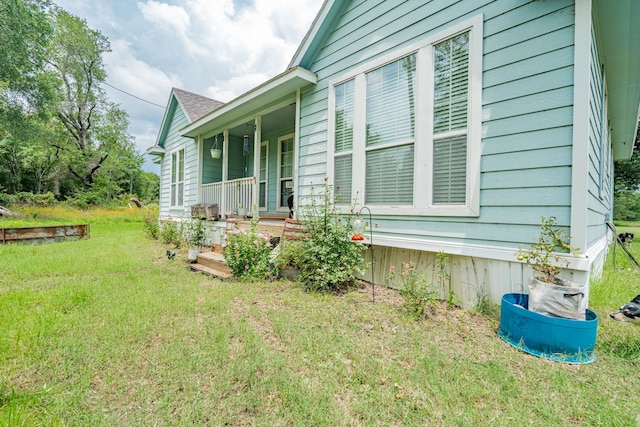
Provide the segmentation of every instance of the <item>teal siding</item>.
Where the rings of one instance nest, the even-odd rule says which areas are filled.
[[[306,66],[318,75],[318,85],[302,93],[301,106],[299,162],[299,187],[302,194],[308,193],[311,186],[321,184],[327,172],[327,118],[329,82],[351,70],[402,47],[439,33],[451,26],[482,13],[484,18],[483,31],[482,148],[479,217],[403,216],[399,217],[375,215],[376,233],[382,236],[498,246],[517,247],[520,242],[533,241],[537,235],[541,216],[556,216],[560,224],[568,227],[571,216],[574,30],[574,5],[572,0],[537,1],[505,0],[496,1],[478,0],[415,2],[392,2],[380,0],[352,1],[344,8],[315,57]]]
[[[176,101],[172,99],[169,112],[165,124],[166,129],[163,133],[163,139],[159,141],[159,145],[163,146],[166,151],[161,163],[160,184],[160,216],[165,217],[170,215],[173,217],[180,217],[189,213],[191,205],[196,203],[197,199],[197,157],[198,146],[192,139],[181,136],[179,130],[187,125],[189,122],[185,114]],[[171,161],[171,154],[180,148],[185,148],[185,174],[184,207],[180,208],[170,208],[170,199]]]
[[[213,146],[213,138],[203,140],[203,154],[201,168],[202,166],[202,184],[208,184],[222,181],[222,157],[219,159],[212,159],[210,152]],[[219,139],[218,144],[219,148],[223,147],[222,139]]]
[[[588,148],[589,152],[588,179],[588,202],[587,237],[590,245],[600,239],[605,232],[605,215],[612,214],[613,204],[612,179],[613,169],[611,147],[604,100],[605,95],[604,88],[606,76],[606,69],[603,74],[601,55],[598,48],[598,42],[592,25],[591,32],[590,67],[589,128]]]
[[[231,136],[228,146],[228,156],[229,160],[228,169],[228,179],[231,180],[249,177],[253,175],[253,138],[251,138],[248,156],[243,155],[243,146],[244,142],[242,137],[235,137]]]

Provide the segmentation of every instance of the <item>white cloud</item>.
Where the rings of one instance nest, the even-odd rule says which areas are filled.
[[[174,35],[179,38],[190,55],[203,55],[207,54],[207,49],[203,48],[197,41],[190,38],[189,33],[191,26],[191,22],[189,14],[181,7],[159,2],[152,0],[145,3],[138,2],[137,4],[139,9],[142,13],[145,20]]]
[[[230,99],[284,71],[309,27],[321,3],[321,0],[255,0],[249,7],[237,8],[232,0],[186,0],[185,9],[192,18],[192,23],[198,35],[199,43],[211,53],[209,57],[212,83],[207,89],[208,95],[218,99]]]
[[[141,98],[161,105],[165,104],[172,87],[182,87],[183,83],[179,76],[172,74],[168,74],[156,67],[150,65],[143,61],[137,59],[131,49],[131,43],[124,40],[116,40],[112,42],[112,50],[109,54],[105,55],[105,63],[108,69],[110,84]]]
[[[109,84],[136,96],[160,105],[166,105],[172,87],[177,87],[227,102],[284,71],[322,4],[322,0],[140,0],[133,2],[106,0],[56,0],[57,4],[87,20],[90,25],[111,39],[112,52],[104,56]],[[161,108],[155,107],[107,87],[108,95],[129,113],[132,134],[136,137],[136,146],[141,150],[155,143],[163,113]]]
[[[270,76],[260,73],[253,73],[240,76],[236,76],[208,87],[206,89],[204,95],[220,101],[226,102],[230,101],[245,92],[268,80]]]

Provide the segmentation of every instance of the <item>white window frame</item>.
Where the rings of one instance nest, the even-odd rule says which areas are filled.
[[[479,14],[467,20],[454,25],[443,31],[412,44],[395,50],[376,59],[363,64],[329,82],[328,107],[327,171],[330,183],[333,184],[335,156],[345,153],[335,153],[335,86],[355,78],[354,97],[354,135],[352,163],[352,200],[356,199],[356,204],[364,204],[366,149],[365,145],[366,101],[366,73],[416,52],[416,84],[417,96],[415,102],[416,119],[414,141],[414,176],[413,205],[366,205],[378,214],[440,216],[479,216],[481,139],[482,135],[482,65],[483,15]],[[469,31],[469,85],[467,159],[466,205],[436,205],[432,203],[433,143],[433,104],[434,92],[433,69],[433,47],[440,42]],[[445,135],[441,134],[437,138],[441,138]]]
[[[277,142],[278,150],[277,175],[277,200],[276,202],[277,212],[290,212],[287,206],[282,207],[281,181],[291,179],[292,183],[292,192],[294,187],[295,173],[294,166],[295,168],[295,133],[289,133],[291,134],[284,135],[278,138]],[[294,140],[293,141],[292,150],[293,159],[292,157],[292,177],[282,177],[281,174],[282,142],[290,139]]]
[[[186,173],[185,166],[185,149],[182,147],[171,152],[170,157],[170,177],[169,206],[172,208],[179,208],[184,206],[185,194],[185,177]],[[180,159],[182,159],[183,172],[182,181],[179,180],[180,163]],[[178,203],[179,197],[178,191],[180,187],[182,183],[182,204]],[[174,165],[174,159],[176,159],[176,180],[174,181],[173,171]],[[174,201],[174,191],[175,193],[175,204]]]
[[[264,206],[259,206],[259,211],[268,211],[268,195],[269,193],[268,188],[269,164],[269,141],[267,140],[261,142],[261,145],[259,157],[260,159],[258,173],[257,175],[258,179],[258,189],[257,187],[258,195],[258,201],[259,199],[260,185],[264,183],[265,185],[265,196],[264,200],[265,202]],[[261,179],[260,172],[261,174],[261,152],[263,147],[266,147],[265,168],[265,174],[264,179]]]

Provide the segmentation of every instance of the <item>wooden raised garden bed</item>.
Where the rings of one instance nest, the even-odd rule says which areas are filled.
[[[89,224],[82,224],[78,225],[68,225],[46,226],[0,228],[0,241],[2,244],[13,243],[26,243],[30,244],[35,243],[57,242],[82,239],[89,237]]]

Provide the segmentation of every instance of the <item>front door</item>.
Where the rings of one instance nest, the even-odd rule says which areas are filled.
[[[288,212],[288,198],[293,192],[293,174],[294,152],[294,134],[290,134],[278,138],[278,199],[277,201],[278,211]]]

